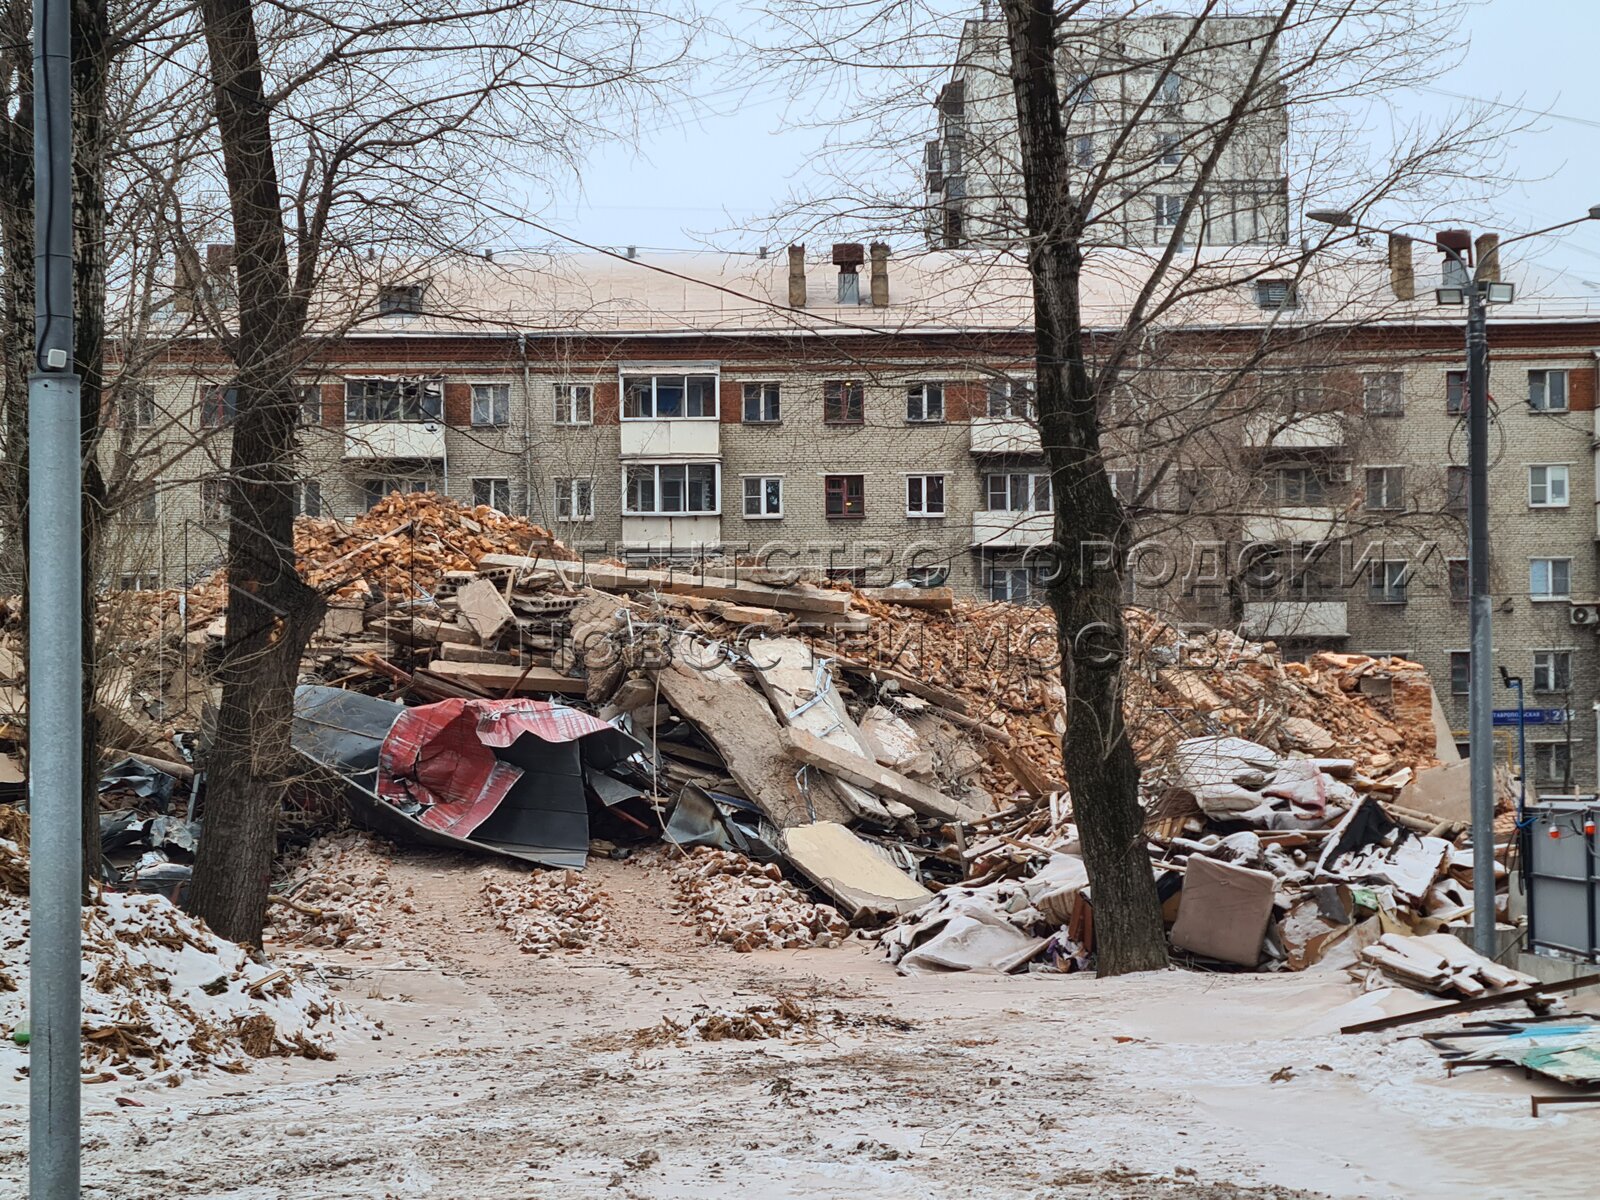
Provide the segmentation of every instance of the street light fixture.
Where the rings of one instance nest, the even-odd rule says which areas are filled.
[[[1498,954],[1495,935],[1493,727],[1490,660],[1492,654],[1488,503],[1488,447],[1489,443],[1487,305],[1512,303],[1515,295],[1513,284],[1473,278],[1466,258],[1472,242],[1465,230],[1436,234],[1435,244],[1455,269],[1434,293],[1438,306],[1467,307],[1466,340],[1468,375],[1467,435],[1468,463],[1468,566],[1470,627],[1469,723],[1471,820],[1473,853],[1473,943],[1478,953],[1493,958]],[[1391,231],[1364,227],[1346,210],[1315,210],[1305,213],[1308,219],[1337,228],[1399,236]],[[1582,217],[1506,240],[1502,245],[1600,218],[1600,204]]]

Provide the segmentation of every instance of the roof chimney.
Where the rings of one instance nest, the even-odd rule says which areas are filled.
[[[1416,285],[1413,258],[1412,238],[1403,235],[1391,234],[1388,239],[1388,254],[1391,285],[1396,298],[1408,301],[1416,298]]]
[[[196,297],[203,284],[203,273],[199,255],[193,246],[185,242],[177,244],[176,253],[173,301],[174,310],[178,312],[191,312],[195,310]]]
[[[805,250],[803,245],[789,245],[788,250],[788,298],[789,306],[795,308],[805,308],[807,303],[807,286],[805,266]]]
[[[1492,282],[1499,282],[1501,278],[1499,252],[1500,236],[1493,233],[1484,233],[1477,238],[1475,247],[1477,260],[1476,277],[1479,281]]]
[[[883,308],[889,305],[888,261],[890,247],[884,242],[873,242],[870,247],[870,299],[872,307]]]

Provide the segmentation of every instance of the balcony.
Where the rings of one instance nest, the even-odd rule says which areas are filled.
[[[970,421],[970,452],[975,455],[1040,455],[1042,450],[1039,432],[1035,424],[1024,419],[1015,417],[979,417]]]
[[[1316,543],[1332,538],[1343,510],[1332,507],[1286,507],[1273,512],[1248,516],[1243,519],[1240,534],[1244,543]]]
[[[1259,601],[1244,604],[1243,633],[1252,638],[1344,638],[1348,637],[1347,602],[1343,600],[1295,601],[1291,600]]]
[[[721,548],[721,517],[717,515],[668,515],[628,516],[622,517],[622,541],[625,549],[659,551],[664,558],[674,552],[680,554],[716,550]]]
[[[714,419],[626,419],[621,422],[620,455],[625,458],[633,457],[714,458],[720,455],[720,423]]]
[[[445,456],[445,425],[438,421],[384,421],[350,424],[346,425],[343,458],[350,460],[411,459],[442,460]]]
[[[1330,412],[1284,415],[1267,412],[1249,415],[1243,424],[1242,443],[1245,448],[1260,450],[1338,450],[1346,445],[1346,435],[1343,414]]]
[[[973,547],[1027,548],[1047,543],[1053,538],[1054,514],[1048,511],[978,511],[973,514]]]

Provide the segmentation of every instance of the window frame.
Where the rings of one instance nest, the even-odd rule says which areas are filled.
[[[373,475],[360,478],[360,482],[365,506],[364,511],[368,511],[392,493],[413,494],[433,490],[435,482],[425,476],[387,476]],[[374,488],[380,484],[384,490],[375,493]]]
[[[229,520],[229,480],[224,476],[213,476],[200,479],[200,510],[202,523],[211,524],[221,523]]]
[[[906,420],[907,424],[944,424],[946,419],[945,385],[935,380],[909,384],[907,388]]]
[[[647,421],[691,421],[718,422],[720,418],[720,371],[714,367],[702,366],[697,369],[662,367],[640,365],[619,370],[619,419],[624,422]],[[683,385],[681,400],[683,412],[673,415],[662,415],[660,411],[661,380],[681,380]],[[688,414],[692,381],[709,381],[710,411],[694,415]],[[646,379],[651,383],[649,412],[629,413],[630,385]]]
[[[986,387],[986,415],[992,419],[1020,420],[1031,423],[1036,421],[1036,390],[1034,382],[1024,379],[1006,378],[998,380],[990,380]],[[1023,396],[1022,411],[1018,411],[1017,401],[1019,393]]]
[[[470,426],[477,429],[492,428],[509,428],[511,424],[511,384],[507,381],[490,381],[469,382],[470,405],[469,416]],[[480,420],[480,399],[483,392],[488,392],[488,420]],[[499,411],[503,401],[503,414]]]
[[[784,516],[784,476],[780,474],[749,474],[741,476],[741,513],[745,520],[781,520]],[[775,511],[767,509],[767,486],[775,483],[777,487],[777,506]],[[761,511],[751,513],[750,508],[752,500],[756,501]],[[752,484],[755,488],[755,496],[751,494]]]
[[[200,428],[205,429],[221,429],[231,427],[237,417],[237,386],[224,384],[202,385],[200,408]]]
[[[1370,603],[1384,605],[1405,605],[1408,601],[1408,592],[1410,580],[1410,564],[1408,560],[1385,560],[1372,563],[1369,569],[1368,598]]]
[[[860,426],[865,424],[865,382],[857,379],[828,379],[823,381],[823,425],[844,426]]]
[[[292,485],[292,504],[295,517],[303,516],[313,519],[323,518],[325,506],[322,499],[319,479],[298,479]],[[307,495],[314,497],[316,512],[308,511]]]
[[[693,460],[674,460],[650,462],[625,462],[622,473],[622,516],[627,517],[700,517],[721,516],[722,466],[720,462]],[[690,470],[708,467],[711,471],[711,497],[713,504],[712,509],[692,509],[688,507],[691,489]],[[662,507],[663,493],[663,472],[679,469],[683,471],[683,509],[667,509]],[[637,509],[632,506],[633,480],[634,472],[650,469],[653,509]]]
[[[1469,562],[1468,558],[1454,557],[1446,559],[1446,571],[1447,599],[1452,603],[1466,604],[1470,599],[1470,583]],[[1459,575],[1459,588],[1456,584]]]
[[[325,424],[321,385],[317,383],[302,383],[295,385],[298,398],[297,405],[297,423],[299,428],[317,428]]]
[[[830,473],[824,475],[824,517],[829,520],[859,520],[866,518],[865,495],[865,473]],[[856,493],[855,502],[858,507],[857,511],[850,511],[852,490]],[[836,493],[839,499],[838,511],[834,511]]]
[[[1457,464],[1446,464],[1444,512],[1464,513],[1468,506],[1468,491],[1470,480],[1465,466]]]
[[[139,571],[118,573],[118,590],[125,592],[144,592],[161,590],[161,585],[159,572]]]
[[[1573,558],[1557,556],[1531,556],[1529,560],[1529,598],[1532,603],[1567,602],[1571,600],[1572,568]],[[1545,564],[1551,591],[1536,591],[1534,574],[1539,564]],[[1557,564],[1562,564],[1564,568],[1566,586],[1562,591],[1555,590]]]
[[[1527,371],[1528,389],[1527,401],[1530,412],[1539,413],[1566,413],[1571,411],[1570,370],[1566,368],[1538,368]],[[1551,383],[1560,379],[1560,403],[1557,407],[1549,402]],[[1535,404],[1535,394],[1536,382],[1543,399],[1542,403]]]
[[[1463,369],[1451,369],[1445,371],[1446,415],[1456,416],[1465,415],[1468,411],[1470,396],[1467,371]]]
[[[1013,470],[984,472],[984,511],[1019,514],[1054,512],[1052,475],[1048,470]],[[1006,507],[994,508],[996,480],[1006,480],[1003,486]],[[1012,507],[1018,492],[1018,480],[1026,481],[1021,484],[1025,507]],[[1041,485],[1044,490],[1044,505],[1038,505]]]
[[[1571,692],[1573,650],[1566,648],[1532,650],[1532,692],[1536,694],[1566,694]],[[1541,686],[1541,673],[1548,677],[1543,681],[1551,686]],[[1564,686],[1554,686],[1564,677]],[[1549,660],[1541,663],[1541,659]]]
[[[1401,417],[1405,416],[1404,370],[1376,370],[1361,372],[1363,414],[1372,417]],[[1374,404],[1375,395],[1380,402]],[[1392,391],[1388,387],[1392,383]]]
[[[905,474],[906,496],[906,517],[914,519],[942,519],[948,515],[947,472],[919,472]],[[937,479],[938,506],[936,511],[929,506],[929,484]],[[913,506],[913,482],[918,485],[918,507]]]
[[[557,426],[574,428],[591,426],[594,422],[594,384],[588,383],[561,381],[552,384],[552,423]],[[580,393],[582,398],[581,407],[586,415],[578,417]]]
[[[154,428],[158,422],[158,411],[156,404],[154,385],[145,384],[120,385],[117,398],[118,410],[118,425],[123,428],[142,429]]]
[[[553,478],[554,505],[553,512],[556,521],[566,523],[587,523],[595,521],[595,494],[593,476],[568,476]],[[585,498],[587,503],[583,505],[578,504],[580,497]]]
[[[343,379],[345,424],[350,425],[401,423],[409,424],[442,424],[444,420],[444,382],[441,376],[348,376]],[[392,405],[388,399],[378,395],[376,405],[367,394],[366,388],[393,384],[397,390]],[[359,398],[352,395],[352,387],[360,390]]]
[[[1566,740],[1531,742],[1533,752],[1534,782],[1536,786],[1542,784],[1568,786],[1572,777],[1572,767],[1570,747]],[[1551,766],[1560,765],[1559,773],[1547,770],[1544,760],[1547,756],[1552,761]]]
[[[1283,278],[1261,278],[1253,281],[1253,293],[1256,307],[1263,311],[1280,311],[1293,310],[1299,308],[1299,301],[1297,281]],[[1282,289],[1281,299],[1273,299],[1278,288]]]
[[[504,515],[512,515],[512,501],[511,478],[503,476],[473,476],[470,480],[472,503],[474,507],[482,505],[491,508]],[[502,484],[506,503],[502,506],[494,503],[494,493],[501,490]],[[489,500],[479,500],[480,486],[487,485]]]
[[[1184,156],[1183,147],[1183,138],[1181,134],[1170,130],[1160,130],[1155,133],[1157,150],[1156,159],[1157,165],[1167,165],[1178,166],[1182,165]]]
[[[1448,654],[1447,662],[1449,674],[1450,695],[1465,696],[1469,694],[1471,675],[1471,650],[1450,650]],[[1458,687],[1458,672],[1460,677]]]
[[[1529,464],[1528,469],[1528,503],[1530,508],[1547,509],[1565,509],[1570,507],[1570,464]],[[1553,492],[1552,485],[1553,477],[1549,472],[1560,472],[1562,499],[1558,502],[1551,498]],[[1546,497],[1543,501],[1536,499],[1536,490],[1535,473],[1541,471],[1546,473],[1542,486]]]
[[[1397,465],[1366,466],[1363,493],[1363,507],[1365,511],[1384,512],[1405,511],[1405,494],[1404,467]],[[1374,486],[1375,476],[1381,483],[1379,503],[1374,503]]]
[[[779,380],[753,380],[742,383],[741,406],[741,425],[777,425],[782,423],[782,386]],[[771,415],[767,416],[768,389],[771,389]],[[752,399],[757,405],[758,416],[751,418]]]

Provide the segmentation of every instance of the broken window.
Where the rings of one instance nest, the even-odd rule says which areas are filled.
[[[121,573],[118,581],[120,590],[127,591],[150,591],[159,590],[160,586],[159,577],[156,573],[149,572]]]
[[[1255,282],[1256,305],[1263,310],[1293,309],[1298,305],[1297,289],[1293,281],[1285,279],[1262,279]]]
[[[380,286],[377,299],[379,315],[418,315],[422,313],[424,288],[422,284],[392,284]]]
[[[405,421],[410,422],[441,421],[443,413],[443,387],[440,379],[415,377],[395,378],[370,377],[345,379],[345,416],[348,423]]]
[[[830,380],[824,382],[824,422],[831,424],[861,424],[864,420],[864,385],[861,381]]]

